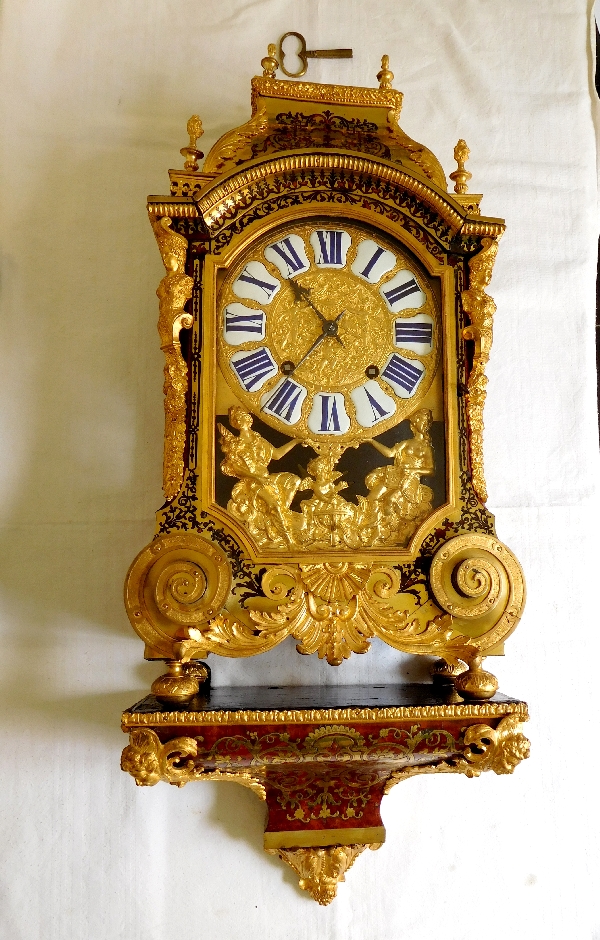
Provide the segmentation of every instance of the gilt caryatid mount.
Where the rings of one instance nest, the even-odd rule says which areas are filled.
[[[264,846],[290,863],[314,898],[326,904],[361,850],[384,841],[378,802],[391,784],[421,771],[509,773],[528,751],[519,723],[527,718],[525,704],[498,695],[495,677],[481,667],[484,656],[501,653],[523,610],[525,591],[520,564],[498,539],[488,510],[483,465],[483,415],[495,304],[487,290],[505,223],[480,215],[481,196],[467,193],[469,149],[461,139],[455,149],[454,192],[432,151],[408,137],[398,124],[403,96],[394,89],[386,56],[374,89],[277,80],[275,48],[270,45],[262,76],[252,79],[252,117],[217,141],[200,168],[202,124],[196,115],[188,121],[183,169],[170,171],[170,195],[148,197],[148,213],[167,273],[159,283],[159,335],[165,359],[164,507],[158,512],[156,536],[132,563],[126,582],[126,607],[133,627],[145,643],[145,658],[168,661],[168,671],[153,684],[153,695],[123,715],[131,738],[122,763],[141,785],[202,779],[235,779],[266,799],[270,811]],[[399,651],[432,657],[433,681],[410,700],[393,685],[377,699],[364,689],[299,707],[289,692],[278,702],[261,693],[219,699],[202,659],[210,654],[246,658],[271,650],[291,636],[299,653],[317,655],[334,667],[380,640]]]

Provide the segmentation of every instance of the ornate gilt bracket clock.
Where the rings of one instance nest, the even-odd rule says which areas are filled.
[[[226,779],[247,786],[268,804],[264,848],[286,860],[300,875],[300,886],[326,905],[358,854],[385,841],[379,802],[393,784],[419,773],[510,773],[529,750],[519,726],[527,719],[526,704],[498,693],[496,679],[481,666],[484,656],[501,654],[523,610],[525,591],[520,564],[497,536],[486,503],[482,450],[483,410],[495,304],[487,292],[504,223],[480,214],[480,196],[467,193],[466,144],[458,141],[452,193],[436,156],[406,135],[398,123],[402,101],[385,56],[375,89],[277,80],[273,46],[252,83],[252,117],[219,140],[199,168],[201,121],[191,117],[183,170],[170,170],[171,195],[148,197],[148,214],[167,271],[158,288],[160,342],[165,355],[164,502],[153,541],[133,560],[124,595],[132,626],[145,643],[145,658],[169,664],[146,698],[123,714],[123,729],[131,735],[121,763],[140,785]],[[293,636],[300,654],[316,654],[334,667],[377,642],[431,659],[432,683],[405,685],[211,689],[205,656],[250,657],[269,650]]]

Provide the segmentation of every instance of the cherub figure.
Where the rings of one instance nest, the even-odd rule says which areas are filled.
[[[425,408],[413,414],[409,424],[414,437],[400,442],[389,448],[375,440],[369,441],[381,454],[394,460],[393,465],[377,468],[366,477],[366,484],[370,492],[367,500],[371,513],[379,527],[393,526],[396,530],[403,530],[404,537],[412,533],[417,525],[431,510],[433,495],[431,488],[421,483],[421,477],[434,474],[434,460],[429,431],[432,423],[432,413]]]
[[[234,406],[229,409],[229,424],[240,431],[237,437],[219,423],[220,442],[225,458],[221,464],[222,472],[230,476],[238,477],[240,481],[234,487],[227,508],[233,515],[245,522],[250,532],[261,547],[277,548],[292,545],[294,541],[292,512],[288,510],[301,482],[300,477],[288,472],[270,473],[268,468],[271,461],[281,459],[299,442],[294,438],[277,449],[252,428],[252,416],[241,407]]]
[[[337,545],[342,539],[340,531],[343,526],[354,514],[354,507],[340,496],[339,492],[347,487],[347,482],[338,482],[343,474],[333,469],[338,456],[329,454],[316,456],[307,465],[308,476],[301,481],[300,488],[304,490],[312,490],[313,495],[310,499],[301,501],[301,507],[304,518],[301,531],[301,538],[310,543],[326,541],[329,546]]]

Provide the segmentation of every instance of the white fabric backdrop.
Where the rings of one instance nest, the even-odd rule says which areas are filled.
[[[598,456],[594,356],[594,290],[597,213],[589,4],[581,0],[548,0],[542,5],[513,0],[343,0],[207,0],[198,4],[165,1],[4,0],[1,44],[4,202],[0,387],[3,393],[0,504],[2,519],[3,770],[0,935],[15,940],[189,940],[208,933],[229,939],[433,940],[600,938],[596,893],[598,849],[596,724]],[[486,420],[486,476],[500,536],[521,559],[529,583],[529,608],[503,659],[491,660],[504,690],[530,700],[532,757],[510,777],[416,779],[393,790],[383,805],[389,841],[381,851],[359,859],[333,905],[323,910],[298,891],[293,873],[261,851],[263,807],[253,795],[231,784],[139,789],[119,769],[121,709],[142,696],[160,667],[141,662],[142,650],[122,611],[121,586],[128,563],[152,535],[153,512],[161,504],[162,362],[157,340],[155,289],[163,270],[145,214],[145,196],[168,191],[167,167],[180,164],[187,117],[200,112],[206,130],[202,148],[249,115],[249,83],[269,42],[292,28],[304,33],[311,47],[354,47],[354,60],[311,62],[309,79],[371,86],[385,51],[405,99],[401,125],[435,152],[450,173],[454,143],[463,136],[471,148],[472,190],[484,192],[483,212],[508,220],[490,290],[498,303]],[[212,661],[217,683],[398,680],[421,677],[425,667],[380,646],[336,670],[293,653],[293,644],[256,661]]]

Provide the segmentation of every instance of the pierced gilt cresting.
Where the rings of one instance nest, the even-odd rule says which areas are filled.
[[[168,663],[148,697],[123,714],[123,729],[131,734],[121,765],[140,786],[208,780],[238,782],[266,801],[265,848],[293,867],[309,897],[328,905],[359,854],[384,842],[380,800],[392,785],[420,773],[509,774],[528,754],[525,704],[502,695],[483,659],[501,654],[524,609],[525,587],[520,564],[495,533],[483,472],[483,414],[496,305],[488,292],[504,222],[480,214],[481,195],[468,192],[468,146],[459,139],[449,183],[437,157],[400,127],[402,94],[393,88],[388,56],[383,57],[375,89],[278,80],[277,46],[271,44],[252,83],[251,116],[216,142],[202,164],[200,116],[188,120],[183,168],[170,170],[170,195],[148,197],[148,213],[166,271],[159,285],[159,335],[165,359],[164,506],[158,511],[155,537],[136,557],[127,576],[124,601],[132,626],[145,643],[145,658]],[[218,706],[219,682],[211,691],[206,656],[241,658],[265,654],[293,638],[297,651],[336,666],[381,642],[400,652],[429,657],[434,684],[361,686],[340,707],[333,694],[311,707],[293,690],[251,689],[243,706],[237,690],[224,690],[235,707]]]

